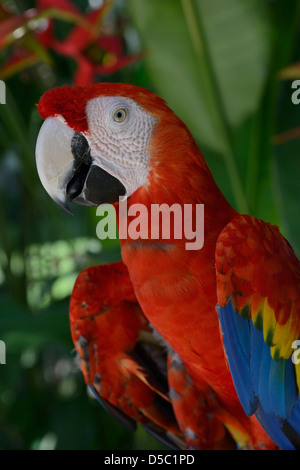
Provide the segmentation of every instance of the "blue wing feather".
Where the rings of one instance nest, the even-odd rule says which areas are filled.
[[[270,400],[269,378],[270,376],[271,362],[272,360],[270,352],[270,348],[263,342],[262,352],[259,377],[258,392],[259,399],[263,409],[268,413],[272,413],[272,410]],[[260,331],[262,340],[263,341],[262,331],[261,333]]]
[[[266,432],[270,437],[281,449],[288,450],[295,450],[295,448],[288,438],[286,436],[281,424],[277,421],[279,420],[273,416],[266,413],[265,412],[259,403],[256,411],[255,415],[262,426]]]
[[[276,361],[271,356],[270,348],[264,341],[263,332],[255,328],[251,319],[247,320],[236,313],[231,301],[224,307],[218,307],[219,318],[223,335],[224,346],[235,387],[241,403],[247,415],[255,414],[265,430],[277,445],[286,450],[300,448],[300,400],[296,382],[294,366],[291,359]]]
[[[219,306],[219,315],[223,336],[224,345],[234,384],[241,403],[247,415],[251,415],[255,411],[256,405],[256,398],[253,392],[250,375],[250,341],[248,321],[236,314],[232,305],[231,300],[224,309]],[[242,339],[246,337],[245,332],[246,328],[248,332],[248,338],[246,342]]]
[[[251,345],[250,371],[251,380],[253,392],[257,398],[259,394],[258,388],[259,384],[260,369],[261,365],[263,348],[264,344],[261,340],[261,332],[254,327],[252,322],[248,321],[250,323]]]
[[[293,409],[291,417],[285,422],[283,424],[283,430],[286,435],[289,439],[292,444],[293,444],[294,448],[299,450],[300,448],[300,429],[299,431],[300,423],[300,398],[298,397],[296,404]]]

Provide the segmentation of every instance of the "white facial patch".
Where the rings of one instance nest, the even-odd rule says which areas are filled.
[[[128,197],[132,194],[140,187],[146,183],[149,172],[149,149],[154,127],[158,120],[147,112],[133,100],[129,98],[117,96],[118,97],[101,97],[90,100],[87,104],[86,111],[88,121],[89,131],[85,136],[89,143],[91,150],[91,155],[95,163],[110,174],[119,179],[126,189],[126,196]]]

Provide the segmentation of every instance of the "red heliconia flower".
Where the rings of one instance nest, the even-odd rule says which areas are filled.
[[[102,7],[87,14],[85,18],[90,26],[89,29],[81,25],[75,26],[68,36],[64,41],[53,40],[52,47],[58,53],[72,58],[76,61],[78,65],[74,80],[74,85],[83,86],[93,82],[96,75],[105,75],[113,73],[131,63],[139,57],[139,55],[124,55],[124,51],[122,38],[116,35],[107,35],[101,34],[101,28],[105,14],[110,6],[110,2],[104,4]]]
[[[106,14],[111,5],[110,1],[105,2],[101,7],[84,15],[70,0],[37,0],[37,8],[28,10],[21,14],[15,15],[5,10],[3,6],[0,7],[0,50],[12,45],[13,47],[0,71],[1,78],[5,78],[38,62],[42,61],[51,64],[51,58],[48,51],[52,50],[59,54],[72,59],[77,63],[77,67],[73,82],[76,85],[86,85],[93,82],[96,76],[111,74],[138,59],[141,54],[126,55],[124,51],[123,39],[120,35],[103,33],[103,21]],[[53,19],[65,20],[75,24],[72,30],[64,40],[58,40],[55,36]]]

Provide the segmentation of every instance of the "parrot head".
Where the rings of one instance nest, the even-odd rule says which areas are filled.
[[[147,184],[151,170],[156,167],[155,154],[157,148],[162,149],[164,142],[174,142],[174,127],[188,131],[182,123],[159,96],[142,88],[130,85],[111,83],[101,83],[82,87],[64,86],[47,91],[41,98],[37,108],[44,121],[39,133],[36,146],[36,161],[39,177],[45,189],[55,202],[68,211],[68,200],[81,205],[96,206],[105,203],[113,203],[118,201],[120,197],[129,197],[139,188]],[[166,128],[173,131],[167,135]]]

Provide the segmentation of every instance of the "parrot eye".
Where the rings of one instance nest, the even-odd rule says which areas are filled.
[[[117,109],[114,114],[114,121],[119,123],[124,121],[127,115],[126,110],[123,108],[119,108],[121,109]]]

